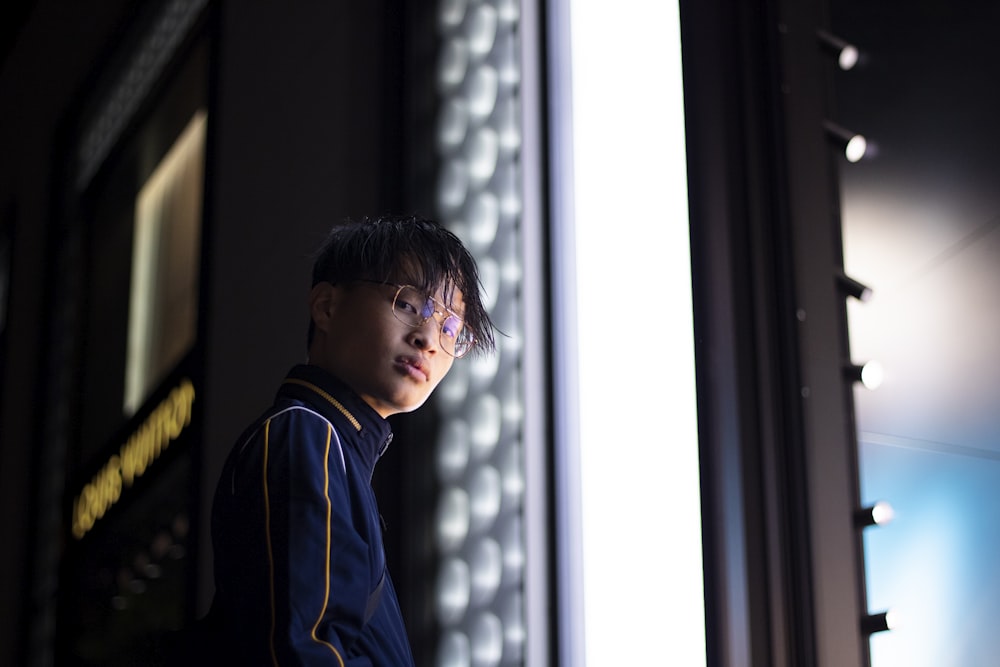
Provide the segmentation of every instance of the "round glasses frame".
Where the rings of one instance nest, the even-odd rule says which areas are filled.
[[[364,279],[360,281],[390,286],[396,289],[392,303],[392,312],[397,321],[414,328],[422,327],[432,316],[438,323],[439,345],[446,353],[455,358],[465,357],[475,344],[475,337],[465,326],[464,320],[440,301],[412,285],[405,285],[373,280]]]

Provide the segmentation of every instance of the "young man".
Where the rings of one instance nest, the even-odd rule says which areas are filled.
[[[291,368],[273,404],[237,441],[224,467],[214,500],[212,523],[216,593],[212,615],[221,628],[221,652],[234,665],[275,665],[402,666],[414,664],[396,596],[385,565],[380,518],[370,483],[374,466],[393,438],[386,417],[422,406],[457,358],[471,352],[493,352],[493,325],[481,299],[478,272],[474,260],[455,235],[426,219],[390,217],[336,226],[315,259],[309,305],[308,363]]]

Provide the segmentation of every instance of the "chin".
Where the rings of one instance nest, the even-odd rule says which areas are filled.
[[[404,401],[401,402],[401,411],[406,412],[412,412],[423,406],[429,400],[429,395]]]
[[[398,412],[403,413],[407,413],[412,412],[420,408],[426,401],[426,399],[418,402],[410,402],[403,404],[399,406]]]
[[[408,400],[404,399],[396,400],[388,400],[380,401],[376,408],[385,417],[397,414],[409,413],[418,409],[426,402],[428,397],[417,400]]]

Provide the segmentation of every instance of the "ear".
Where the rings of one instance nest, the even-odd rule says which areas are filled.
[[[343,288],[335,286],[328,282],[320,282],[313,287],[310,293],[309,302],[311,317],[317,330],[325,332],[329,331],[329,325],[341,300]]]

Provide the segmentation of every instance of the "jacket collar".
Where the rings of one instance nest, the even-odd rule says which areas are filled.
[[[362,453],[368,463],[373,467],[378,459],[385,451],[392,439],[392,432],[389,423],[342,382],[318,366],[302,364],[292,367],[279,390],[279,396],[287,396],[307,402],[337,427],[338,431],[345,434],[355,433],[361,445]]]

